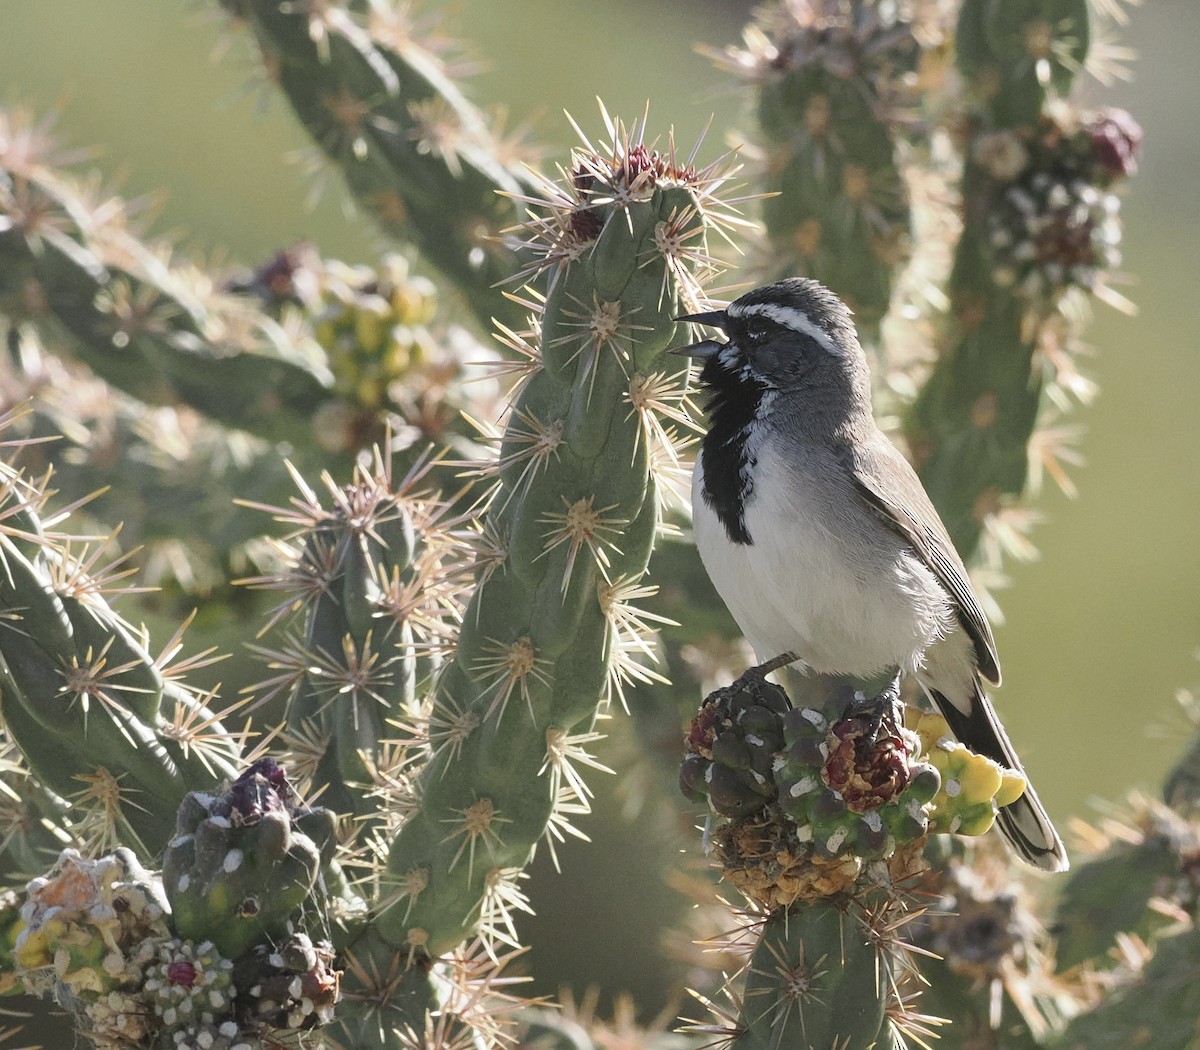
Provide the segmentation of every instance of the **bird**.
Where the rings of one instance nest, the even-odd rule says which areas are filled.
[[[983,686],[1000,684],[1001,674],[993,633],[954,544],[914,469],[878,426],[873,415],[869,366],[848,308],[838,296],[813,279],[794,277],[753,289],[723,308],[676,318],[720,330],[725,339],[707,338],[672,352],[700,361],[699,385],[707,394],[707,426],[694,467],[692,489],[694,538],[707,573],[761,663],[793,653],[804,672],[869,679],[884,673],[913,675],[961,744],[1024,776],[1023,767]],[[1016,801],[999,809],[996,826],[1021,858],[1043,871],[1064,871],[1069,866],[1065,847],[1026,775],[1026,788]]]

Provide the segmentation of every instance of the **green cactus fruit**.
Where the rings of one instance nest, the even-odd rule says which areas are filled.
[[[284,938],[290,921],[303,909],[335,847],[335,820],[331,811],[304,807],[295,798],[279,765],[266,757],[249,766],[221,796],[190,792],[180,807],[175,837],[168,843],[163,862],[163,882],[172,912],[172,926],[181,937],[196,941],[208,939],[225,958],[236,959],[253,945]]]
[[[144,965],[152,958],[156,942],[168,937],[167,918],[169,912],[158,877],[144,869],[130,849],[120,848],[110,854],[90,861],[73,849],[64,850],[49,873],[28,883],[13,954],[18,971],[32,987],[41,988],[43,978],[49,979],[57,995],[83,1003],[94,1002],[112,992],[141,986]]]
[[[783,745],[783,719],[789,705],[785,692],[773,683],[751,679],[710,695],[693,721],[685,739],[685,757],[680,774],[680,783],[685,795],[694,801],[707,800],[713,811],[725,817],[749,816],[761,809],[777,796],[772,777],[772,766]]]
[[[972,752],[953,738],[948,725],[940,715],[910,709],[906,716],[912,729],[920,738],[928,764],[937,775],[937,781],[930,775],[926,776],[919,790],[927,794],[932,787],[933,793],[928,799],[930,829],[936,832],[975,836],[984,834],[994,824],[997,808],[1014,802],[1026,788],[1023,775],[1002,767],[992,760]]]
[[[810,904],[777,912],[763,923],[761,937],[747,966],[738,1033],[729,1043],[740,1050],[764,1050],[786,1046],[816,1050],[871,1050],[883,1044],[889,1028],[885,1014],[888,999],[890,959],[855,913],[824,904]]]

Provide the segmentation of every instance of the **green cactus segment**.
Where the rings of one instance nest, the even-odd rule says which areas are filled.
[[[1148,942],[1173,920],[1166,911],[1154,908],[1153,900],[1176,902],[1186,910],[1194,905],[1195,891],[1188,871],[1200,847],[1200,832],[1194,820],[1188,820],[1164,806],[1146,801],[1137,805],[1132,814],[1121,816],[1118,833],[1103,852],[1074,867],[1058,902],[1054,918],[1057,947],[1054,961],[1061,972],[1093,959],[1106,969],[1116,965],[1118,960],[1110,953],[1121,934],[1133,934]]]
[[[323,867],[331,861],[335,844],[335,818],[329,810],[303,808],[295,800],[282,769],[270,758],[253,763],[221,797],[191,792],[180,807],[176,833],[164,853],[163,882],[172,911],[172,925],[181,936],[194,940],[209,939],[226,958],[236,958],[253,945],[285,937],[289,921],[295,918],[310,897]]]
[[[988,109],[994,127],[1020,128],[1034,125],[1043,113],[1048,92],[1065,99],[1076,75],[1084,66],[1090,43],[1090,14],[1088,0],[1014,0],[1000,4],[990,0],[964,0],[959,13],[956,37],[956,65],[969,81],[974,98]]]
[[[285,672],[252,689],[264,703],[280,692],[287,693],[286,742],[304,751],[313,784],[322,786],[326,806],[359,819],[365,832],[387,817],[381,792],[404,775],[413,729],[418,717],[417,689],[440,663],[439,649],[452,633],[461,610],[460,592],[469,581],[474,550],[453,532],[460,519],[449,516],[445,504],[413,491],[435,464],[424,456],[398,484],[392,477],[390,442],[367,464],[357,465],[352,482],[339,487],[325,474],[326,501],[296,476],[303,495],[287,509],[252,505],[298,527],[281,547],[288,565],[284,572],[240,581],[248,585],[285,592],[273,616],[286,642],[281,650],[262,650],[272,668]]]
[[[505,986],[515,979],[504,973],[507,964],[524,950],[489,957],[477,943],[435,963],[414,959],[410,953],[399,953],[372,929],[341,954],[346,968],[341,981],[342,999],[337,1005],[335,1018],[326,1031],[335,1045],[365,1050],[391,1050],[396,1047],[488,1047],[525,1044],[514,1041],[513,1011],[518,1007],[523,1018],[529,1002],[511,996]]]
[[[1192,1050],[1196,1045],[1196,1011],[1194,993],[1200,978],[1200,931],[1193,927],[1158,941],[1152,958],[1099,1000],[1094,1008],[1073,1018],[1055,1045],[1066,1050],[1120,1050],[1141,1044],[1164,1050]]]
[[[528,376],[511,414],[494,470],[500,477],[487,519],[487,532],[504,538],[504,562],[489,564],[462,618],[455,658],[438,680],[431,717],[435,755],[420,779],[420,809],[401,829],[387,862],[398,900],[379,916],[378,930],[395,947],[440,955],[462,939],[479,920],[503,870],[524,867],[540,837],[562,832],[566,814],[588,808],[570,764],[580,760],[571,735],[586,732],[617,681],[614,623],[625,607],[622,595],[644,574],[658,523],[657,485],[651,470],[654,434],[634,393],[642,376],[656,371],[676,378],[682,395],[685,363],[662,356],[677,337],[673,318],[693,302],[695,260],[704,260],[705,204],[724,176],[676,163],[673,150],[661,155],[611,121],[614,144],[604,152],[577,151],[565,186],[548,185],[531,233],[550,272],[547,298],[540,319],[540,367]]]
[[[958,63],[969,82],[970,115],[962,186],[964,223],[949,282],[951,313],[939,360],[909,414],[905,429],[920,475],[962,555],[970,558],[987,523],[1024,490],[1029,470],[1028,446],[1037,422],[1045,384],[1058,382],[1055,361],[1068,360],[1070,324],[1061,308],[1066,294],[1096,294],[1118,301],[1106,290],[1105,275],[1118,261],[1117,200],[1110,188],[1134,169],[1139,130],[1126,113],[1106,112],[1082,116],[1052,102],[1064,95],[1088,48],[1088,13],[1086,0],[1000,4],[968,0],[959,14]]]
[[[7,731],[42,784],[57,796],[78,801],[100,842],[122,837],[141,846],[148,857],[156,853],[174,825],[174,812],[187,790],[209,788],[234,771],[235,746],[210,710],[175,682],[165,680],[158,664],[102,598],[101,587],[64,547],[0,535],[0,607],[20,630],[0,631],[0,711]],[[32,505],[25,512],[37,519]]]
[[[770,241],[762,267],[770,280],[799,274],[816,278],[840,295],[854,310],[862,339],[877,343],[880,324],[889,307],[895,273],[907,256],[910,232],[908,193],[897,157],[900,122],[895,114],[904,94],[911,95],[921,48],[901,7],[856,1],[851,3],[807,5],[776,3],[763,6],[746,37],[746,50],[729,52],[720,62],[747,77],[759,88],[756,110],[760,143],[764,155],[762,217]]]
[[[309,443],[311,414],[328,395],[329,376],[318,355],[301,353],[276,323],[230,299],[188,288],[187,277],[165,265],[157,252],[123,230],[119,236],[107,230],[66,176],[36,167],[10,171],[0,167],[0,312],[15,321],[51,327],[57,341],[105,381],[149,404],[185,404],[219,422],[258,433],[267,439]]]
[[[746,971],[738,1033],[728,1045],[744,1050],[770,1050],[782,1046],[868,1050],[890,1045],[890,1028],[885,1015],[889,992],[890,957],[876,947],[876,940],[855,913],[825,904],[813,904],[777,912],[767,919]]]
[[[139,987],[143,971],[153,952],[154,939],[169,937],[166,920],[169,911],[158,880],[141,866],[131,851],[123,848],[95,860],[88,860],[73,849],[64,850],[51,872],[28,883],[14,950],[15,964],[31,987],[39,987],[44,976],[76,999],[91,1002],[117,990]]]
[[[346,5],[331,2],[316,9],[275,0],[222,0],[223,5],[252,28],[267,66],[309,135],[341,172],[352,195],[387,234],[410,241],[463,292],[463,299],[486,329],[494,317],[515,325],[520,323],[519,310],[497,289],[524,265],[502,233],[522,220],[513,198],[527,191],[526,176],[504,165],[485,116],[472,105],[442,71],[436,58],[415,43],[407,28],[390,23],[402,14],[374,5],[364,24]]]

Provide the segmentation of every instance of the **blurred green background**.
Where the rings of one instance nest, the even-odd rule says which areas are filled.
[[[1128,107],[1146,129],[1144,160],[1124,202],[1126,292],[1140,307],[1133,319],[1101,306],[1088,336],[1096,355],[1085,367],[1101,383],[1100,401],[1071,419],[1086,426],[1086,468],[1076,470],[1077,501],[1048,490],[1035,504],[1046,520],[1033,535],[1042,557],[1034,564],[1008,566],[1015,586],[999,595],[1007,620],[997,633],[1006,679],[998,704],[1055,820],[1088,813],[1091,798],[1117,798],[1132,787],[1155,789],[1179,748],[1187,724],[1172,697],[1200,679],[1194,656],[1200,641],[1200,252],[1197,240],[1200,122],[1196,118],[1195,40],[1200,39],[1200,5],[1193,0],[1146,0],[1120,40],[1138,52],[1133,83],[1087,87],[1086,101]],[[181,245],[211,259],[252,263],[299,239],[312,238],[326,256],[369,261],[384,247],[364,222],[351,216],[334,177],[311,207],[312,178],[284,159],[309,148],[282,101],[267,88],[244,39],[232,38],[221,60],[222,22],[204,7],[138,0],[6,0],[0,10],[0,101],[46,112],[61,105],[60,131],[70,145],[100,147],[96,164],[131,196],[164,193],[157,230],[178,230]],[[678,141],[689,146],[713,114],[701,161],[721,153],[725,132],[743,119],[743,97],[693,49],[696,42],[720,47],[736,39],[750,5],[728,1],[458,0],[451,20],[488,66],[469,87],[476,102],[506,105],[511,123],[532,122],[552,161],[564,158],[572,137],[563,109],[600,137],[596,95],[614,112],[634,117],[650,98],[652,129],[675,125]],[[564,880],[535,879],[540,916],[527,933],[578,920],[581,905],[600,915],[617,911],[651,930],[661,897],[638,879],[637,837],[600,813],[585,825],[596,844],[567,844]],[[665,982],[636,956],[646,947],[612,935],[602,943],[581,930],[578,942],[535,947],[534,967],[552,974],[566,972],[563,954],[588,953],[579,969],[611,988],[651,986],[647,1007]],[[614,884],[611,863],[595,864],[596,851],[619,851],[630,879]]]

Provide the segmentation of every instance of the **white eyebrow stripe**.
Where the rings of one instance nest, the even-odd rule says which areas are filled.
[[[808,336],[818,343],[827,352],[836,356],[842,356],[842,351],[825,331],[813,322],[802,309],[770,303],[759,303],[742,306],[732,305],[727,310],[728,315],[736,318],[752,315],[757,315],[765,317],[800,334]]]

